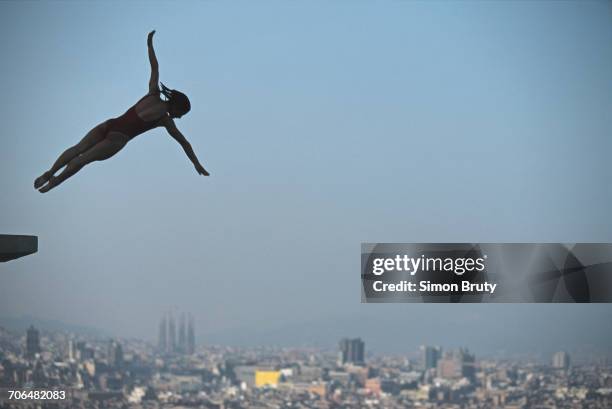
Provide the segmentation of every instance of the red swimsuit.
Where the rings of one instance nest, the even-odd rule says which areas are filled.
[[[145,121],[141,118],[138,115],[135,108],[139,101],[151,95],[146,95],[122,115],[116,118],[108,120],[107,125],[107,132],[118,132],[126,136],[130,139],[149,130],[154,128],[159,125],[159,119],[152,121]]]

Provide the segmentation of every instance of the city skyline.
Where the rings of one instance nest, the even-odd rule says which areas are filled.
[[[524,409],[536,405],[564,408],[590,407],[594,409],[607,408],[612,401],[612,367],[607,357],[584,363],[577,362],[565,351],[557,351],[544,363],[496,358],[482,358],[465,348],[447,350],[422,344],[416,357],[379,354],[362,356],[368,345],[359,338],[340,338],[335,349],[261,347],[257,348],[233,348],[221,346],[200,346],[192,355],[171,354],[135,339],[124,340],[88,338],[62,333],[44,334],[31,325],[26,333],[16,334],[0,330],[0,404],[27,397],[31,388],[52,388],[59,408],[92,408],[101,403],[107,408],[171,408],[181,404],[216,409],[251,407],[259,402],[301,404],[308,408],[330,409],[335,407],[356,408],[369,407],[402,408],[416,406],[430,408],[483,408]],[[5,391],[6,387],[19,390],[17,399]],[[434,350],[436,363],[430,362]]]
[[[469,349],[481,356],[489,358],[520,360],[525,359],[534,360],[540,363],[546,363],[558,353],[571,355],[581,363],[589,362],[593,360],[608,359],[612,360],[612,348],[594,348],[588,345],[579,345],[569,346],[561,341],[549,345],[545,348],[532,344],[530,349],[495,349],[479,347],[477,343],[462,342],[455,340],[440,342],[432,340],[423,344],[411,342],[404,342],[404,348],[396,349],[389,349],[374,347],[365,350],[365,339],[358,337],[359,331],[352,334],[343,334],[339,337],[340,343],[334,341],[332,336],[327,336],[324,342],[307,343],[303,342],[289,343],[241,342],[229,343],[208,339],[196,339],[195,331],[191,336],[189,331],[195,327],[193,317],[185,313],[178,313],[186,316],[185,337],[184,345],[179,342],[180,325],[175,326],[175,340],[174,347],[169,341],[171,337],[170,322],[169,318],[174,316],[171,312],[166,312],[159,321],[153,335],[143,338],[124,336],[117,334],[107,334],[76,327],[68,330],[61,326],[46,327],[43,322],[43,329],[34,324],[18,327],[3,327],[0,321],[0,330],[29,333],[34,328],[34,334],[44,334],[65,333],[73,336],[108,340],[112,343],[117,340],[137,339],[148,344],[161,354],[181,356],[193,354],[197,348],[223,346],[241,348],[257,348],[272,345],[281,348],[317,348],[323,350],[336,350],[341,355],[337,355],[338,362],[359,364],[365,362],[365,358],[368,354],[373,356],[390,354],[408,356],[420,362],[431,362],[425,367],[437,367],[438,362],[443,359],[445,352],[454,350],[461,351],[470,345]],[[165,328],[166,348],[162,347],[162,328]]]
[[[102,353],[108,363],[114,366],[120,366],[123,360],[122,342],[130,342],[130,339],[112,338],[87,335],[76,333],[67,333],[59,330],[43,331],[31,324],[22,335],[22,352],[25,359],[37,360],[39,355],[45,352],[41,346],[41,338],[54,337],[59,334],[66,337],[64,356],[69,359],[93,359],[97,354],[88,346],[89,342],[107,343],[108,348],[106,354]],[[456,378],[455,372],[460,371],[460,377],[467,376],[464,368],[460,368],[467,363],[473,367],[476,354],[472,353],[466,346],[445,348],[438,345],[419,345],[417,349],[402,356],[412,360],[424,370],[437,369],[441,377]],[[337,342],[335,348],[324,348],[320,351],[335,351],[337,355],[336,362],[338,366],[367,366],[369,360],[389,354],[380,351],[376,352],[366,351],[366,345],[362,338],[348,338],[344,337]],[[194,348],[189,351],[181,350],[181,345],[175,345],[174,350],[169,350],[161,347],[161,336],[157,343],[149,342],[151,349],[164,356],[170,356],[191,355],[196,353],[196,344],[199,350],[203,348],[234,347],[219,345],[198,345],[192,340],[193,344],[188,347],[186,343],[183,348]],[[548,363],[552,368],[568,370],[574,361],[570,358],[571,354],[564,350],[555,350],[542,365]],[[243,348],[301,349],[297,346],[273,346],[256,345]],[[612,356],[594,356],[592,362],[580,362],[580,364],[612,361]],[[455,367],[455,362],[460,362],[460,367]],[[169,314],[161,319],[162,324]],[[19,334],[9,329],[8,333]],[[0,330],[7,331],[6,329],[0,326]],[[317,347],[302,347],[317,349]],[[445,367],[450,364],[450,368]]]
[[[372,349],[386,353],[403,353],[408,348],[414,349],[423,344],[439,345],[448,348],[458,348],[469,344],[482,355],[506,354],[510,356],[529,355],[546,356],[556,350],[580,351],[579,355],[598,354],[612,356],[612,347],[606,340],[608,327],[601,324],[608,320],[607,306],[599,306],[596,314],[591,314],[589,320],[578,321],[583,312],[575,310],[585,306],[566,304],[545,306],[535,310],[529,305],[516,305],[512,314],[506,314],[483,321],[480,315],[480,305],[461,305],[461,315],[451,316],[446,315],[446,306],[427,304],[411,306],[414,313],[403,318],[403,323],[416,327],[426,324],[419,317],[424,314],[435,323],[425,332],[393,337],[386,336],[392,321],[364,310],[360,317],[332,317],[322,322],[296,322],[292,325],[276,327],[261,323],[259,328],[218,333],[208,331],[197,324],[198,313],[192,317],[197,331],[194,335],[200,342],[210,345],[223,345],[246,346],[269,345],[331,347],[329,336],[340,339],[366,333],[365,337]],[[38,320],[28,316],[9,319],[0,315],[0,325],[12,330],[25,330],[32,323],[45,329],[60,330],[109,337],[134,337],[128,333],[106,330],[92,325],[76,325],[55,321]],[[142,339],[159,345],[160,319],[157,318]],[[540,326],[540,331],[529,334],[521,333],[520,328]],[[561,325],[556,321],[560,315],[574,325]],[[364,319],[376,321],[376,325],[364,328],[362,324]],[[175,325],[176,345],[178,341],[179,322]],[[583,334],[590,334],[589,341],[584,343]],[[507,330],[508,326],[516,328],[512,333]],[[177,309],[169,309],[162,317],[172,310],[179,314]],[[334,326],[334,322],[342,322],[342,325]],[[461,328],[463,332],[457,332],[456,328]],[[454,331],[454,336],[447,335]],[[524,316],[528,310],[530,315]]]

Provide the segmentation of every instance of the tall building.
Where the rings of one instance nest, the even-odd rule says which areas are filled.
[[[475,358],[473,354],[470,354],[468,350],[464,349],[459,349],[461,350],[445,353],[444,355],[437,363],[437,375],[442,378],[449,379],[454,379],[467,378],[471,380],[475,378]]]
[[[195,350],[195,340],[194,321],[192,316],[190,315],[189,317],[187,333],[187,351],[185,351],[189,354],[194,354]]]
[[[74,361],[76,358],[75,346],[74,341],[73,339],[68,339],[66,347],[66,358],[70,361]]]
[[[173,353],[177,351],[177,350],[176,327],[173,315],[171,313],[169,317],[168,332],[168,342],[167,351]]]
[[[568,353],[564,351],[556,352],[553,356],[552,363],[554,368],[559,369],[568,369],[570,366],[570,357]]]
[[[164,315],[160,323],[158,341],[158,350],[162,353],[168,353],[193,354],[195,351],[195,339],[193,317],[184,313],[180,314],[178,329],[172,312]]]
[[[113,368],[120,368],[123,366],[124,360],[122,347],[120,343],[113,340],[110,340],[108,348],[108,355],[107,357],[109,366]]]
[[[166,315],[164,315],[160,323],[159,329],[158,348],[160,352],[164,353],[168,351],[168,324]]]
[[[437,366],[438,361],[441,356],[441,348],[439,347],[427,346],[423,345],[420,349],[421,349],[421,354],[422,364],[425,370],[438,367]]]
[[[187,343],[185,319],[185,314],[183,313],[180,318],[179,328],[178,339],[178,344],[177,351],[180,353],[185,353],[187,349]]]
[[[27,330],[26,337],[26,355],[29,357],[34,357],[38,352],[39,354],[41,350],[40,346],[39,331],[32,326]]]
[[[339,348],[339,360],[341,364],[345,364],[350,363],[359,365],[364,364],[365,346],[364,342],[359,338],[351,339],[345,338],[340,341]]]

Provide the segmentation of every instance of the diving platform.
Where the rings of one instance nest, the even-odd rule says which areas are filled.
[[[12,260],[38,252],[38,236],[20,235],[10,235],[0,234],[0,262],[4,262]]]

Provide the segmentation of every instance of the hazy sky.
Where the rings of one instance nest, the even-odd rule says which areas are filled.
[[[40,250],[36,255],[0,266],[0,317],[28,315],[97,327],[116,334],[155,338],[160,315],[169,309],[194,312],[200,342],[318,342],[334,345],[341,334],[363,336],[372,348],[411,348],[410,342],[473,343],[486,336],[490,348],[501,348],[514,333],[531,333],[534,340],[548,337],[605,344],[612,331],[606,324],[612,306],[360,305],[360,242],[612,242],[612,160],[612,4],[603,2],[342,2],[47,3],[0,2],[0,76],[2,80],[0,156],[0,232],[39,235]],[[77,142],[93,126],[124,111],[147,91],[149,68],[146,51],[146,34],[156,28],[155,44],[163,83],[189,94],[193,111],[176,122],[213,176],[199,177],[179,146],[161,128],[138,137],[113,159],[89,166],[46,196],[34,191],[32,183],[64,149]]]

